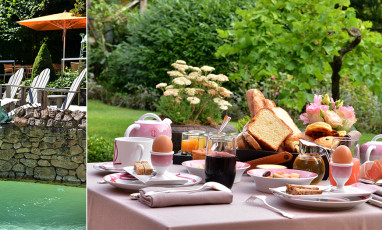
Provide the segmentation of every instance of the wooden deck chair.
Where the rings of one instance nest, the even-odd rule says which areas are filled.
[[[37,99],[37,88],[45,88],[49,80],[50,76],[50,69],[48,68],[43,70],[40,74],[34,78],[31,85],[29,86],[24,86],[18,85],[21,89],[22,90],[21,95],[21,99],[6,99],[7,103],[11,103],[14,104],[19,102],[22,107],[25,103],[32,104],[37,104],[38,100]],[[25,97],[26,93],[25,93],[27,88],[31,88],[30,89],[26,98]]]
[[[41,88],[45,88],[49,80],[50,76],[50,70],[49,68],[45,68],[38,76],[34,78],[30,89],[26,99],[26,102],[32,104],[37,104],[38,102],[37,98],[38,94],[37,89]]]
[[[48,95],[47,97],[49,102],[54,101],[56,101],[57,107],[63,110],[69,108],[75,96],[75,94],[80,92],[79,90],[81,83],[83,80],[87,72],[87,71],[86,67],[80,74],[73,82],[69,90],[67,89],[48,89],[50,88],[43,89],[43,91],[56,92],[63,92],[68,94],[66,95]]]
[[[2,106],[9,103],[10,100],[8,99],[14,99],[16,95],[17,91],[19,87],[18,86],[20,85],[23,78],[24,73],[24,69],[22,68],[16,72],[16,73],[11,76],[8,82],[8,84],[0,84],[0,105]],[[10,92],[5,91],[7,92],[2,93],[2,86],[8,86],[8,89],[6,89]]]

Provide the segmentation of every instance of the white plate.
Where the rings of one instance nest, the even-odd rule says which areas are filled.
[[[279,188],[275,189],[271,189],[274,195],[287,202],[297,206],[309,209],[322,210],[338,210],[349,209],[366,202],[372,198],[371,194],[368,191],[366,195],[350,195],[348,194],[344,196],[328,196],[323,194],[319,196],[315,195],[296,196],[285,193],[285,187],[281,187],[282,189]],[[317,186],[320,187],[328,187],[326,186]]]
[[[338,192],[332,191],[326,192],[325,190],[322,194],[308,195],[294,195],[286,193],[286,186],[281,186],[283,187],[274,188],[270,188],[270,189],[274,194],[276,193],[282,195],[282,196],[294,199],[303,199],[310,198],[308,199],[316,198],[320,198],[324,197],[329,198],[334,198],[334,197],[338,198],[342,198],[358,196],[368,196],[374,192],[372,192],[363,190],[356,187],[350,186],[345,186],[345,192]],[[317,186],[313,185],[310,187],[317,187],[320,189],[324,189],[329,187],[327,186]]]
[[[130,167],[125,167],[123,168],[126,172],[130,174],[142,182],[147,185],[183,185],[189,181],[186,179],[175,176],[174,174],[167,171],[165,173],[163,176],[159,177],[152,175],[138,175],[135,171],[133,166],[128,166]]]
[[[375,182],[370,180],[359,178],[359,181],[365,183],[369,184],[382,185],[382,179],[379,180]]]
[[[123,173],[117,173],[106,175],[106,176],[102,178],[109,184],[119,188],[131,190],[138,190],[141,188],[148,187],[148,185],[140,181],[133,176],[125,172]],[[183,173],[171,173],[175,176],[183,179],[187,179],[187,183],[186,183],[182,185],[156,185],[154,186],[167,187],[174,187],[185,186],[189,186],[197,184],[201,181],[201,178],[197,176],[189,174]]]
[[[109,172],[125,172],[125,170],[117,168],[116,169],[113,165],[113,162],[104,162],[100,163],[97,163],[93,165],[93,168],[97,170]]]

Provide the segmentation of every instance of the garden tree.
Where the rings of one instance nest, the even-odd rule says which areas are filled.
[[[355,8],[357,17],[363,20],[367,20],[372,22],[373,24],[372,28],[371,29],[382,33],[382,0],[351,0],[351,7]]]
[[[63,12],[64,10],[68,11],[74,7],[76,0],[0,0],[0,58],[5,59],[15,59],[18,64],[32,64],[43,40],[47,43],[53,56],[52,56],[54,63],[60,63],[62,56],[62,45],[57,45],[57,41],[61,41],[62,37],[62,31],[36,31],[16,23],[18,21]],[[77,29],[75,30],[68,30],[66,39],[68,44],[66,52],[68,57],[76,57],[79,55],[81,36],[79,36],[80,33],[84,33],[85,29]]]
[[[55,71],[54,70],[52,61],[50,53],[46,44],[44,43],[43,43],[34,62],[32,72],[32,78],[33,78],[40,74],[44,69],[49,68],[50,70],[50,81],[55,81],[56,79]]]
[[[238,70],[230,76],[232,80],[241,81],[248,81],[252,75],[258,82],[274,74],[280,82],[288,78],[287,84],[282,87],[279,95],[280,103],[300,111],[304,106],[307,99],[312,100],[312,89],[319,89],[323,85],[331,83],[333,98],[338,99],[341,76],[345,76],[350,81],[357,85],[366,84],[382,101],[382,39],[381,34],[370,31],[371,23],[362,21],[356,18],[355,10],[349,6],[350,0],[314,0],[310,1],[300,0],[292,0],[288,1],[280,0],[259,0],[254,8],[249,10],[238,10],[241,19],[232,23],[232,30],[218,30],[220,37],[226,39],[226,43],[218,49],[217,55],[223,57],[231,55],[238,55]]]

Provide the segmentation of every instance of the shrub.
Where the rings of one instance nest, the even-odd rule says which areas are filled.
[[[63,82],[62,86],[63,88],[67,87],[71,87],[72,84],[75,79],[79,76],[80,72],[78,71],[73,71],[72,73],[68,67],[64,73],[63,72],[63,77],[62,82]],[[51,82],[46,86],[49,88],[61,88],[61,77],[58,77],[55,81]],[[86,74],[83,80],[82,80],[80,88],[86,88]]]
[[[113,159],[113,149],[114,149],[113,145],[113,141],[108,140],[102,137],[94,136],[89,136],[87,139],[87,147],[88,145],[87,152],[87,161],[90,162],[105,162],[112,161]]]
[[[50,70],[50,81],[54,81],[56,80],[56,76],[51,57],[50,53],[46,44],[44,43],[43,43],[36,57],[33,65],[32,74],[32,78],[33,78],[39,75],[44,69],[49,68]]]
[[[236,16],[235,11],[238,9],[254,6],[255,2],[248,0],[181,0],[177,1],[169,0],[158,0],[148,6],[148,10],[144,14],[136,13],[131,13],[127,27],[131,34],[127,35],[125,40],[116,46],[116,49],[107,57],[109,68],[102,72],[100,76],[96,76],[97,81],[101,82],[110,89],[120,91],[126,91],[126,84],[131,83],[148,86],[153,88],[165,78],[169,84],[169,80],[166,76],[166,71],[171,63],[179,59],[187,60],[188,64],[197,66],[200,63],[215,67],[217,72],[221,73],[225,73],[229,72],[230,66],[230,61],[225,58],[219,59],[215,56],[216,48],[223,44],[223,40],[217,36],[217,28],[227,29]]]

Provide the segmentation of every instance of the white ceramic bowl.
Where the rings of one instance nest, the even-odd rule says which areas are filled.
[[[256,189],[259,191],[267,193],[271,193],[272,192],[268,189],[271,188],[275,188],[283,186],[287,186],[285,185],[288,184],[309,185],[312,181],[314,179],[318,176],[317,174],[312,172],[292,169],[252,169],[247,172],[247,174],[251,176],[253,179],[256,185]],[[300,174],[300,178],[275,178],[265,177],[261,176],[267,171],[276,172],[292,173],[296,173]]]
[[[189,160],[191,161],[186,161],[182,162],[182,165],[185,166],[190,174],[196,175],[202,178],[201,184],[205,182],[205,172],[204,168],[205,160]],[[235,178],[234,183],[236,183],[240,182],[243,174],[245,170],[249,168],[251,166],[247,163],[241,162],[236,161],[236,174]]]

